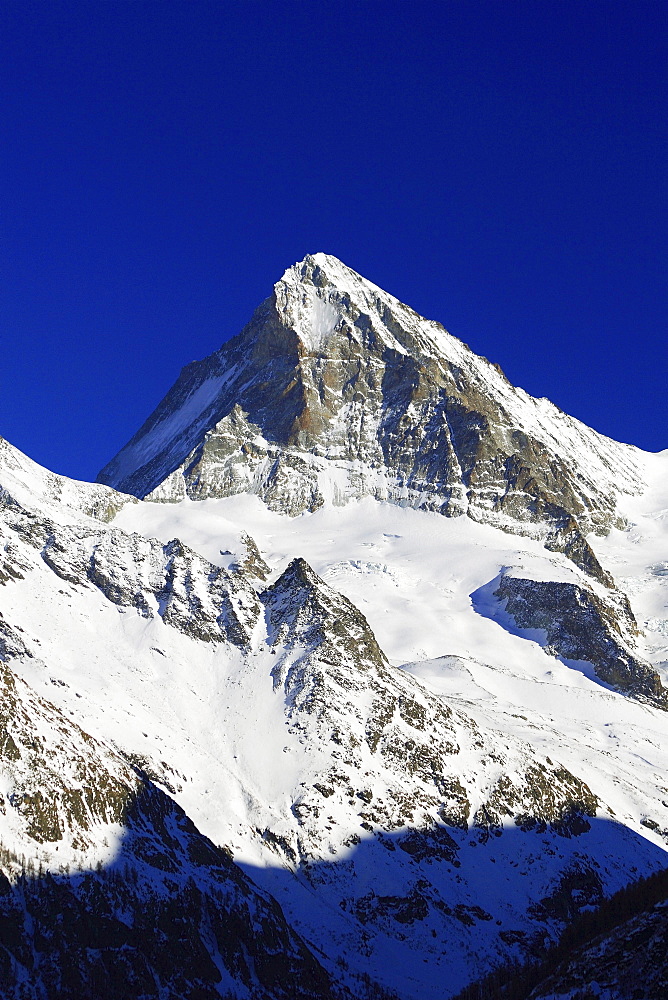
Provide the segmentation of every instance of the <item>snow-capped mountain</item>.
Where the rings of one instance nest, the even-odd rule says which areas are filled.
[[[616,505],[620,495],[637,493],[642,487],[643,468],[636,450],[603,437],[559,410],[546,399],[536,400],[511,385],[497,367],[476,355],[436,323],[426,320],[330,256],[317,254],[288,269],[245,329],[208,358],[185,367],[176,383],[136,435],[100,473],[99,481],[142,498],[176,501],[256,492],[270,508],[293,515],[367,496],[455,516],[465,513],[474,519],[536,534],[592,570],[596,561],[579,532],[604,531],[617,522]]]
[[[575,914],[668,861],[667,563],[668,453],[652,456],[604,438],[543,400],[534,400],[454,338],[325,254],[318,254],[289,269],[242,333],[206,360],[189,365],[146,424],[91,485],[50,474],[0,440],[0,662],[5,677],[0,709],[2,920],[11,931],[0,955],[0,983],[6,996],[389,997],[444,1000],[500,961],[535,957]]]

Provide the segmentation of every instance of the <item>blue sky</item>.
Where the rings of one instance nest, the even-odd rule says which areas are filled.
[[[92,478],[141,424],[187,362],[210,353],[240,329],[288,265],[314,251],[332,253],[501,365],[511,380],[612,436],[655,451],[668,446],[666,411],[666,3],[517,0],[270,2],[5,0],[0,10],[0,287],[0,434],[50,469],[80,478]]]

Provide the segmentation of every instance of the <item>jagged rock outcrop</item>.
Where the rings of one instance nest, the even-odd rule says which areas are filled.
[[[246,532],[242,532],[240,540],[244,550],[243,555],[230,565],[230,569],[244,575],[258,585],[266,582],[271,573],[270,568],[263,558],[254,539]]]
[[[513,530],[538,534],[589,572],[604,576],[584,536],[591,530],[603,532],[618,521],[616,501],[621,492],[635,492],[641,472],[633,448],[605,439],[544,400],[536,400],[510,385],[497,366],[477,356],[436,323],[426,320],[330,256],[316,253],[288,270],[244,330],[207,359],[187,366],[172,389],[127,446],[100,472],[99,481],[137,496],[166,501],[224,496],[247,491],[257,492],[272,509],[291,514],[368,495],[454,516],[463,514]]]
[[[262,593],[261,598],[267,612],[268,640],[272,646],[283,646],[282,656],[274,672],[276,676],[285,671],[285,662],[291,659],[295,648],[317,653],[320,659],[332,665],[342,666],[346,661],[355,663],[358,669],[374,666],[381,668],[387,662],[364,616],[350,601],[326,585],[303,559],[298,558],[292,561],[276,583]]]
[[[470,824],[483,839],[503,828],[504,820],[511,819],[522,829],[551,828],[567,836],[588,829],[586,817],[595,815],[599,801],[583,783],[563,768],[540,760],[525,746],[511,766],[512,748],[497,745],[488,762],[486,756],[488,741],[472,720],[435,699],[411,677],[389,665],[363,615],[347,599],[324,584],[303,559],[296,559],[261,599],[267,610],[268,642],[279,650],[272,675],[275,688],[281,688],[286,695],[286,712],[292,728],[313,747],[334,741],[342,773],[329,772],[325,787],[315,785],[301,796],[296,811],[301,827],[308,827],[308,815],[320,810],[306,802],[310,795],[328,809],[358,797],[364,829],[387,831],[411,827],[412,854],[429,857],[441,826],[467,832]],[[490,762],[494,767],[481,783],[470,774],[468,790],[457,757],[473,753],[485,769]],[[458,846],[450,839],[446,856],[453,857]],[[364,788],[375,787],[377,791],[364,793]]]
[[[611,605],[612,597],[603,600],[590,589],[568,582],[544,582],[519,578],[507,574],[502,576],[494,596],[505,603],[504,610],[521,629],[540,629],[545,631],[546,646],[550,651],[567,659],[584,660],[593,664],[596,674],[602,681],[623,692],[647,699],[668,710],[668,694],[657,672],[634,653],[633,640],[638,636],[638,628],[627,598],[622,594],[614,594],[615,606]]]
[[[133,608],[146,618],[158,616],[167,624],[194,638],[207,642],[229,641],[240,647],[247,645],[261,610],[255,591],[243,572],[231,572],[210,563],[176,539],[162,546],[156,539],[148,539],[113,528],[103,529],[81,525],[62,525],[39,517],[5,498],[3,522],[0,526],[0,583],[27,571],[30,565],[19,554],[17,538],[39,551],[42,561],[62,580],[76,586],[95,587],[112,603],[124,608]],[[261,566],[256,560],[253,564],[255,574]]]

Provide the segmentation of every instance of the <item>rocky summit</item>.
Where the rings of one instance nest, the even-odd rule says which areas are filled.
[[[635,494],[641,486],[642,470],[633,449],[605,438],[560,411],[546,399],[537,400],[510,385],[500,369],[474,353],[435,322],[428,321],[330,256],[317,253],[289,269],[243,331],[208,358],[189,365],[137,434],[101,472],[98,481],[141,498],[174,502],[254,492],[273,510],[292,515],[369,496],[455,517],[460,515],[543,537],[550,548],[563,550],[594,573],[601,572],[582,535],[618,524],[616,504],[621,493]]]
[[[0,438],[0,993],[9,1000],[237,998],[247,1000],[443,1000],[488,982],[497,968],[538,968],[557,952],[560,963],[526,989],[546,998],[588,988],[585,967],[594,961],[610,1000],[650,996],[668,973],[659,946],[646,949],[652,974],[623,957],[623,930],[570,956],[568,931],[635,883],[668,868],[668,452],[652,455],[605,437],[509,383],[499,368],[335,259],[318,253],[289,268],[240,334],[203,361],[190,363],[136,435],[89,485],[47,472]],[[663,931],[661,897],[654,912],[623,914],[635,942]]]

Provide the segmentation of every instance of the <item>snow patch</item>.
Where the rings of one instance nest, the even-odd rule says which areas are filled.
[[[130,444],[119,453],[115,475],[117,480],[131,474],[146,464],[157,455],[201,416],[216,400],[222,387],[233,377],[234,368],[224,375],[207,379],[185,399],[181,407],[159,421],[136,443]]]
[[[323,350],[333,334],[340,319],[340,313],[333,304],[314,294],[307,305],[308,313],[306,321],[301,324],[301,332],[304,343],[311,351],[318,352]]]

